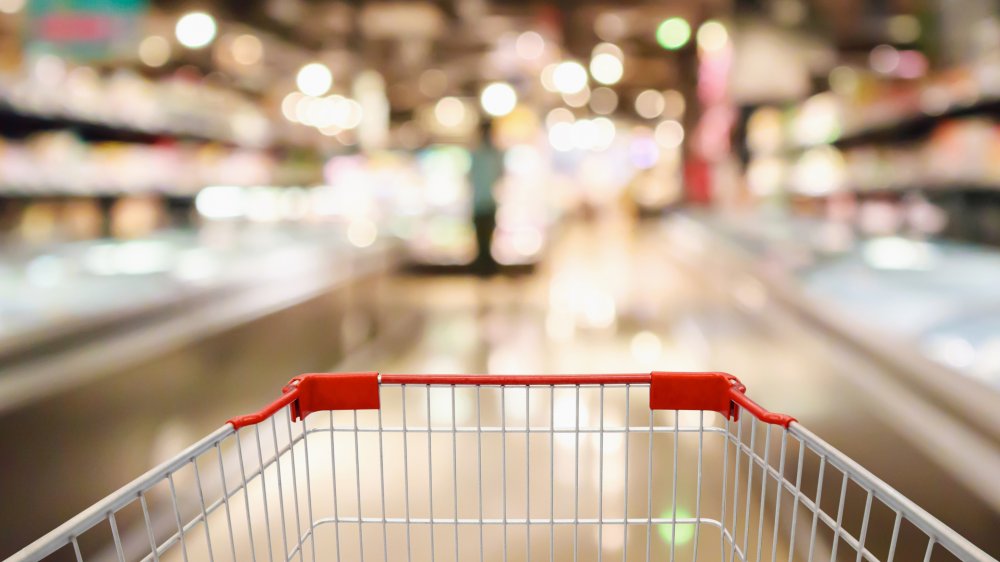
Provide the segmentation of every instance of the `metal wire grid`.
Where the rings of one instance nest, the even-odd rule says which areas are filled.
[[[986,555],[962,548],[961,539],[796,423],[789,429],[762,423],[746,413],[736,422],[705,412],[650,412],[647,384],[562,386],[475,386],[381,385],[381,411],[315,413],[304,423],[290,423],[287,407],[260,424],[236,432],[228,425],[84,514],[50,541],[66,559],[171,560],[518,560],[624,560],[777,561],[990,560]]]

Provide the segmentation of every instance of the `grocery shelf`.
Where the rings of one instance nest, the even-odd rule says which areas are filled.
[[[838,148],[845,148],[874,143],[915,139],[927,134],[939,123],[943,120],[974,116],[991,116],[1000,115],[1000,98],[985,98],[972,103],[951,105],[944,111],[933,114],[922,112],[914,113],[902,118],[885,123],[873,124],[869,126],[863,125],[845,133],[831,143]],[[799,149],[807,149],[811,146],[800,146]]]
[[[165,139],[176,141],[212,142],[232,146],[239,146],[232,139],[222,135],[201,134],[182,130],[167,130],[147,129],[123,123],[102,123],[72,116],[24,112],[16,109],[9,105],[0,103],[0,138],[21,139],[35,133],[47,131],[71,130],[83,139],[89,141],[110,141],[147,144],[161,142]]]
[[[0,310],[5,321],[0,328],[0,360],[8,374],[16,370],[11,365],[52,356],[53,347],[73,347],[81,335],[98,337],[137,321],[149,324],[180,313],[196,313],[208,303],[220,302],[244,290],[276,286],[275,298],[286,297],[295,276],[306,276],[313,280],[327,280],[362,273],[368,256],[385,256],[387,252],[395,252],[396,242],[382,239],[370,248],[359,249],[348,244],[340,227],[292,228],[266,227],[240,229],[232,225],[214,225],[222,228],[164,232],[142,240],[122,241],[101,240],[60,246],[45,251],[16,256],[8,254],[0,265],[0,295],[11,295],[9,299],[0,297]]]

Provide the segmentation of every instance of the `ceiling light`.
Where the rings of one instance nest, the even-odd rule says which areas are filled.
[[[206,46],[214,40],[217,30],[217,26],[214,18],[209,14],[202,12],[191,12],[181,17],[178,21],[175,28],[175,33],[179,42],[186,47],[193,49],[198,49]]]
[[[320,63],[314,62],[303,66],[299,71],[296,78],[296,83],[300,91],[305,94],[311,96],[320,96],[326,93],[331,88],[333,80],[331,72],[328,67]]]
[[[496,117],[504,116],[512,111],[516,105],[517,101],[517,95],[513,88],[508,84],[503,82],[496,82],[489,85],[482,91],[480,99],[481,104],[484,110],[489,114]]]

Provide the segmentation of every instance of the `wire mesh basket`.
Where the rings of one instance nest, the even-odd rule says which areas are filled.
[[[745,387],[733,376],[720,373],[656,373],[631,375],[529,376],[314,374],[293,378],[280,398],[256,414],[235,418],[171,460],[160,465],[16,554],[12,560],[178,560],[563,561],[691,560],[696,561],[830,561],[995,560],[791,418],[768,412],[745,396]]]

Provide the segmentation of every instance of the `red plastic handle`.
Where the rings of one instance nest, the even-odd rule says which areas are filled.
[[[375,409],[380,407],[379,384],[450,385],[550,386],[564,385],[650,384],[650,409],[655,410],[697,410],[716,411],[730,419],[737,419],[740,406],[762,421],[786,427],[795,419],[790,416],[769,412],[745,395],[746,388],[735,376],[719,372],[697,373],[656,372],[645,374],[570,375],[428,375],[392,374],[380,375],[374,372],[361,373],[318,373],[301,375],[292,379],[284,388],[282,397],[256,414],[232,418],[229,422],[236,429],[263,421],[285,406],[291,404],[292,420],[299,420],[316,411]]]

